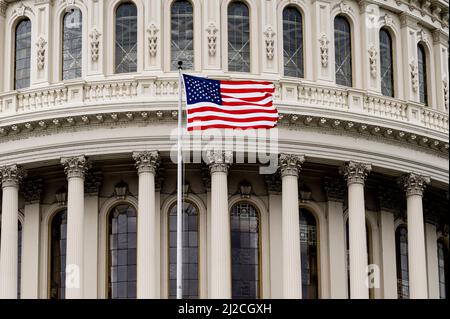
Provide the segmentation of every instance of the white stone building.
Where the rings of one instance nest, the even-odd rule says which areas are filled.
[[[449,292],[448,263],[449,100],[448,43],[448,0],[129,0],[0,0],[0,163],[1,197],[0,298],[166,298],[175,296],[176,168],[169,156],[174,143],[169,137],[177,122],[178,80],[177,61],[181,59],[189,73],[217,79],[266,80],[275,82],[275,103],[281,115],[278,128],[279,172],[271,175],[259,175],[259,164],[229,163],[229,153],[210,152],[209,163],[186,165],[184,296],[190,298],[446,298]],[[371,264],[373,287],[366,285],[366,267]]]

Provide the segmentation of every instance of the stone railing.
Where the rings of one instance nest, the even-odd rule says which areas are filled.
[[[79,107],[97,105],[110,105],[120,103],[126,103],[130,105],[134,103],[147,103],[151,108],[152,102],[158,107],[160,102],[176,105],[178,97],[178,82],[176,78],[147,78],[143,77],[120,80],[110,80],[90,82],[83,81],[60,84],[44,88],[23,90],[19,92],[11,92],[0,95],[0,119],[12,117],[19,114],[71,107]],[[448,114],[418,104],[372,94],[351,88],[329,87],[308,82],[282,81],[275,82],[274,102],[278,105],[282,112],[285,106],[292,111],[296,109],[308,111],[322,110],[341,111],[344,117],[345,113],[361,115],[367,115],[369,119],[374,120],[378,118],[413,124],[420,127],[443,133],[448,134]]]

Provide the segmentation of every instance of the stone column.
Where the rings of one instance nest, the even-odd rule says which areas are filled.
[[[302,299],[301,256],[300,251],[300,234],[299,215],[298,192],[298,176],[301,169],[301,164],[305,161],[304,156],[292,154],[280,154],[280,167],[282,183],[282,244],[283,276],[283,297],[287,299]]]
[[[206,153],[211,176],[211,241],[210,245],[211,249],[211,273],[210,298],[215,299],[227,299],[231,298],[231,254],[230,231],[230,218],[228,208],[228,193],[227,176],[229,168],[232,162],[232,151],[227,151],[210,150]]]
[[[2,205],[0,255],[0,299],[17,299],[18,255],[18,199],[19,183],[26,174],[24,170],[19,166],[15,165],[5,166],[0,168],[0,175],[2,183]]]
[[[433,223],[426,222],[425,225],[426,250],[427,256],[428,294],[429,299],[440,299],[439,282],[439,274],[438,253],[437,240],[438,242],[437,232],[437,228]]]
[[[140,152],[135,152],[131,155],[135,161],[139,176],[138,205],[137,240],[137,298],[142,299],[153,299],[157,298],[156,283],[157,280],[156,275],[158,259],[156,261],[156,221],[155,198],[155,179],[156,169],[158,165],[159,155],[158,151],[142,151]]]
[[[24,265],[21,269],[21,299],[39,299],[39,255],[40,221],[40,203],[43,181],[39,178],[34,178],[32,179],[28,179],[23,183],[22,192],[25,201],[24,216],[24,222],[22,230],[22,255],[21,264]]]
[[[368,268],[367,250],[365,216],[364,191],[364,184],[368,174],[371,170],[371,164],[350,161],[344,166],[342,171],[347,181],[348,193],[349,232],[350,284],[350,299],[369,299],[369,289],[367,281],[368,277],[367,266]]]
[[[406,193],[407,207],[408,248],[409,285],[411,299],[426,299],[428,296],[427,289],[427,278],[426,255],[425,244],[424,223],[422,199],[424,190],[426,186],[430,182],[430,178],[425,176],[419,175],[414,173],[410,173],[402,178],[402,182]]]
[[[62,158],[61,163],[64,167],[68,181],[67,217],[67,233],[66,274],[65,293],[67,299],[82,299],[84,296],[84,206],[84,177],[89,165],[87,159],[84,155],[74,157]]]
[[[329,250],[330,287],[330,297],[333,299],[346,299],[348,295],[347,288],[346,258],[345,235],[345,227],[343,215],[344,210],[343,205],[345,193],[345,185],[340,176],[326,176],[324,180],[324,187],[327,199],[328,234]]]

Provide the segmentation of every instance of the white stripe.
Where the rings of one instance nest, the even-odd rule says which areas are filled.
[[[205,126],[221,124],[226,125],[241,127],[248,127],[262,125],[274,126],[276,123],[276,121],[263,121],[243,122],[237,122],[218,120],[211,120],[209,121],[199,121],[191,123],[187,123],[187,127],[192,127]]]
[[[245,118],[264,117],[270,117],[275,119],[279,118],[277,113],[260,113],[240,114],[231,114],[220,112],[215,112],[207,111],[205,112],[199,112],[187,115],[187,118],[190,119],[198,117],[209,116],[218,116],[222,117],[239,118]]]
[[[228,89],[274,89],[274,85],[272,84],[267,85],[263,84],[243,84],[239,85],[235,84],[229,85],[231,84],[220,84],[221,88]]]
[[[221,91],[221,95],[223,96],[237,98],[241,98],[260,97],[264,97],[269,94],[271,94],[272,93],[262,92],[258,92],[240,93],[230,93],[226,92],[222,93]]]
[[[234,102],[251,103],[260,104],[260,105],[269,103],[269,102],[273,101],[273,98],[271,96],[259,101],[247,101],[242,99],[234,98],[223,98],[221,99],[225,102]]]
[[[216,108],[219,110],[252,110],[256,109],[265,110],[273,110],[277,109],[272,105],[273,106],[262,106],[247,104],[245,104],[237,106],[230,106],[220,105],[212,103],[206,102],[198,102],[200,103],[190,104],[187,105],[187,109],[188,111],[203,107],[211,107]]]

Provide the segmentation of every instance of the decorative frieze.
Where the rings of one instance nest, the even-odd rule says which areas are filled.
[[[39,203],[41,198],[41,195],[43,191],[43,182],[42,178],[37,177],[35,178],[28,178],[23,181],[20,188],[26,203],[29,204]]]
[[[233,152],[231,151],[217,150],[207,150],[206,152],[206,156],[208,167],[209,165],[210,173],[212,174],[216,172],[221,172],[228,173],[228,170],[233,161]]]
[[[403,187],[406,193],[407,198],[409,196],[416,195],[423,196],[423,192],[428,184],[430,183],[430,177],[421,175],[415,173],[412,173],[405,175],[399,179],[399,182]]]
[[[20,182],[27,176],[26,172],[21,166],[17,165],[13,164],[15,165],[12,165],[0,167],[0,180],[3,188],[4,187],[18,187]]]
[[[272,28],[271,26],[268,26],[265,31],[264,34],[265,38],[266,54],[268,60],[272,60],[274,57],[274,49],[275,37],[275,33]]]
[[[344,202],[347,189],[347,188],[344,182],[340,176],[325,176],[323,182],[323,187],[328,201],[343,202]]]
[[[60,159],[63,166],[68,179],[73,178],[83,178],[84,180],[85,174],[90,167],[90,163],[89,163],[87,158],[83,155],[78,156],[70,157]]]
[[[132,157],[135,161],[136,163],[136,167],[138,170],[138,174],[146,172],[149,172],[155,174],[156,170],[159,165],[159,152],[157,151],[140,151],[138,152],[133,152]]]
[[[100,39],[101,33],[94,27],[90,34],[89,35],[90,41],[90,45],[91,61],[93,62],[97,62],[99,58],[99,53]]]
[[[305,160],[305,159],[304,155],[290,154],[283,153],[279,155],[279,159],[280,167],[281,177],[290,176],[294,176],[298,177],[298,175],[301,170],[301,166]]]
[[[349,185],[355,183],[364,184],[366,179],[372,168],[371,164],[367,163],[358,162],[352,161],[348,161],[340,170],[341,174],[343,174],[345,179],[347,180],[347,184]]]
[[[47,41],[41,36],[40,38],[39,36],[37,43],[36,42],[37,52],[36,50],[37,56],[37,66],[39,70],[42,70],[44,68],[45,64],[45,56]]]
[[[319,41],[320,54],[321,62],[322,67],[326,68],[328,65],[328,61],[329,57],[328,54],[329,48],[328,48],[330,40],[329,42],[327,35],[324,33],[322,33],[318,41]]]
[[[159,30],[157,26],[153,23],[152,23],[148,26],[147,30],[148,36],[148,45],[150,57],[155,57],[157,53],[158,34]]]
[[[206,30],[207,34],[208,50],[210,56],[215,56],[216,52],[216,47],[217,35],[218,29],[213,22],[210,22],[210,23],[207,29]]]
[[[94,196],[98,195],[99,192],[103,181],[103,175],[101,171],[99,170],[95,170],[97,171],[88,171],[85,176],[85,182],[84,184],[85,194],[89,196]]]

